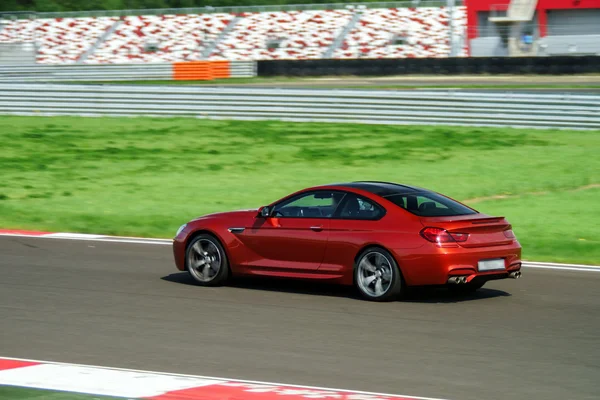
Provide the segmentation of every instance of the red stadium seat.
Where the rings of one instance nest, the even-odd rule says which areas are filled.
[[[211,55],[209,59],[248,60],[291,59],[312,59],[321,57],[349,22],[352,16],[350,10],[311,10],[307,11],[252,13],[239,21],[232,32],[217,47]],[[270,39],[279,43],[276,47],[269,49],[267,44]]]
[[[353,18],[353,9],[229,14],[225,13],[173,15],[83,18],[68,18],[10,21],[0,32],[0,43],[35,42],[38,48],[37,62],[47,64],[75,63],[86,51],[93,49],[85,63],[141,63],[191,61],[201,60],[202,56],[234,19],[239,17],[232,29],[216,46],[209,56],[209,60],[315,59],[323,56]],[[450,51],[449,34],[449,10],[443,7],[420,7],[389,9],[364,9],[358,21],[333,54],[333,58],[386,58],[447,57]],[[454,26],[456,37],[460,37],[466,28],[466,7],[455,7]],[[111,27],[115,30],[95,49],[92,48]],[[458,56],[466,56],[466,41],[464,41]]]
[[[21,20],[13,21],[0,31],[0,43],[35,42],[38,48],[37,62],[45,64],[58,64],[73,63],[77,61],[79,57],[97,41],[99,37],[117,21],[117,17],[90,17],[86,18],[70,18]]]
[[[356,26],[349,32],[342,45],[334,54],[334,58],[386,58],[447,57],[450,51],[449,34],[449,12],[447,8],[441,7],[422,7],[418,8],[376,9],[364,10],[363,15]],[[460,35],[466,26],[466,7],[456,7],[454,12],[455,32]],[[461,50],[460,56],[466,55],[466,45]],[[403,39],[397,42],[393,39]]]
[[[231,14],[223,13],[209,14],[169,15],[149,16],[137,16],[125,17],[123,22],[109,38],[94,53],[89,59],[88,63],[163,62],[188,61],[200,60],[205,46],[215,40],[221,32],[230,22],[235,17]]]

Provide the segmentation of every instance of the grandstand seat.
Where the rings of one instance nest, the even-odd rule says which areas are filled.
[[[355,11],[347,9],[229,14],[225,13],[175,15],[155,15],[116,17],[40,19],[10,21],[0,32],[0,43],[35,42],[38,49],[37,62],[47,64],[74,63],[113,26],[114,30],[89,56],[84,62],[95,64],[101,63],[166,62],[199,60],[207,45],[214,42],[235,17],[239,18],[231,30],[217,45],[209,56],[210,60],[232,60],[313,59],[322,57],[351,20]],[[449,52],[449,13],[446,7],[420,7],[416,8],[363,9],[357,23],[346,36],[341,45],[333,54],[333,58],[384,58],[447,57]],[[460,37],[466,26],[466,7],[455,7],[455,34]],[[464,41],[459,57],[467,55],[466,41]]]
[[[415,8],[366,9],[357,24],[348,34],[342,44],[334,53],[334,58],[409,58],[432,57],[447,57],[450,51],[449,36],[449,10],[444,7],[421,7]],[[466,7],[455,7],[455,25],[456,31],[459,35],[466,25]],[[461,55],[466,54],[466,48],[463,48]],[[395,39],[403,40],[397,43]]]
[[[97,41],[100,36],[119,19],[115,17],[87,17],[85,18],[67,18],[24,20],[15,20],[5,26],[0,32],[0,43],[35,42],[37,49],[37,63],[48,64],[73,63],[77,61],[80,56]]]
[[[246,60],[291,59],[309,59],[320,58],[351,19],[352,13],[348,10],[310,10],[308,11],[246,13],[242,14],[242,18],[226,38],[221,42],[210,56],[210,59]],[[268,41],[278,43],[276,47],[268,48]]]
[[[3,27],[0,31],[0,43],[6,43],[33,42],[35,24],[34,20],[24,19],[20,20],[3,21]]]
[[[207,14],[168,15],[148,16],[132,16],[123,18],[123,22],[108,39],[99,46],[87,62],[95,63],[166,62],[199,60],[203,50],[207,44],[215,40],[221,32],[235,16],[227,13]],[[155,45],[156,49],[147,49],[148,45]]]

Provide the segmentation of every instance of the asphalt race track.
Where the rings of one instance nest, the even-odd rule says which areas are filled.
[[[378,304],[357,299],[352,290],[329,286],[277,281],[239,281],[223,288],[202,288],[174,269],[170,246],[40,238],[0,237],[0,356],[15,357],[316,386],[464,400],[526,399],[597,399],[600,392],[600,272],[524,269],[522,279],[492,282],[473,297],[456,297],[443,290],[413,292],[407,300]]]

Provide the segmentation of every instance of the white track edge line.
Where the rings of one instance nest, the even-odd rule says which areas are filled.
[[[600,266],[589,265],[581,264],[561,263],[545,262],[526,261],[522,261],[523,264],[540,265],[558,266],[563,267],[585,267],[583,268],[590,267],[596,267],[600,268]]]
[[[575,271],[596,272],[600,272],[600,267],[595,266],[583,267],[571,267],[567,266],[563,267],[562,266],[540,265],[528,265],[524,263],[522,267],[526,268],[539,269],[562,270]]]
[[[173,239],[152,238],[134,237],[125,237],[105,235],[97,235],[91,233],[89,237],[81,236],[76,236],[81,234],[71,233],[75,236],[54,236],[56,233],[50,233],[39,235],[34,235],[6,233],[0,233],[0,236],[31,238],[54,239],[71,240],[94,241],[104,242],[142,244],[172,245]],[[593,265],[561,263],[526,261],[522,261],[522,267],[529,268],[548,269],[578,271],[585,271],[600,272],[600,265]],[[70,233],[58,233],[64,235],[70,234]]]
[[[111,236],[95,237],[89,236],[91,237],[74,236],[70,237],[66,236],[53,236],[52,234],[36,235],[18,234],[0,233],[0,236],[25,238],[44,239],[70,240],[93,241],[124,243],[147,244],[172,245],[173,239],[159,239],[147,238],[125,237],[115,237]]]
[[[104,369],[118,371],[144,373],[180,377],[203,379],[213,380],[225,382],[235,382],[251,384],[255,384],[269,386],[280,386],[336,392],[355,394],[360,394],[395,398],[400,397],[404,397],[411,400],[451,400],[442,398],[423,397],[408,395],[394,394],[373,392],[345,389],[330,388],[324,387],[299,385],[293,384],[248,380],[197,375],[174,373],[162,372],[147,370],[132,369],[113,367],[109,367],[86,364],[73,363],[50,361],[0,356],[0,359],[20,361],[33,362],[43,364],[49,364],[93,368]]]
[[[173,241],[172,240],[158,241],[151,241],[140,239],[119,239],[109,238],[92,238],[70,237],[59,237],[43,236],[38,238],[52,239],[73,240],[92,241],[101,242],[124,243],[142,244],[161,245],[172,245]]]

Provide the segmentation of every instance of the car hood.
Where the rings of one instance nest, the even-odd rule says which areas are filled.
[[[227,218],[234,217],[255,216],[259,209],[245,209],[243,210],[237,210],[224,212],[220,212],[208,214],[196,217],[190,222],[201,220],[212,218]]]

